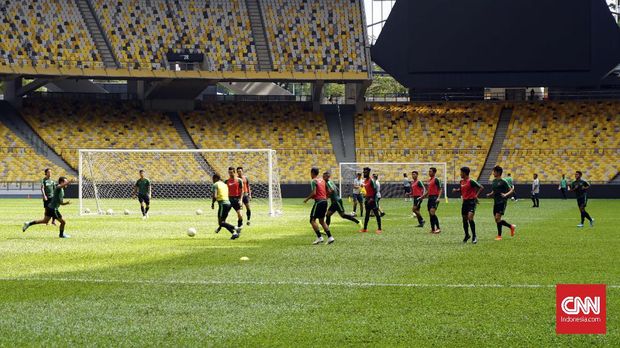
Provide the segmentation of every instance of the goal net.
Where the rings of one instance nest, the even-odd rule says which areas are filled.
[[[139,211],[138,202],[132,199],[136,182],[139,178],[139,170],[145,170],[145,177],[150,180],[152,192],[151,214],[193,214],[199,209],[204,210],[210,207],[212,192],[212,174],[219,173],[223,180],[228,180],[228,167],[242,167],[248,180],[251,191],[251,204],[252,215],[261,214],[272,216],[282,215],[282,200],[276,151],[268,149],[262,150],[243,150],[239,149],[223,150],[202,149],[196,150],[85,150],[79,150],[79,198],[80,214],[105,214],[110,208],[114,213],[133,212]]]
[[[427,185],[429,169],[433,167],[437,169],[436,177],[440,180],[443,187],[442,197],[447,201],[447,165],[445,162],[433,163],[418,162],[404,163],[367,163],[359,162],[357,163],[340,163],[340,191],[343,197],[349,197],[353,195],[354,183],[357,173],[362,173],[364,167],[369,167],[371,170],[371,175],[377,173],[380,184],[380,192],[382,198],[407,198],[405,192],[404,186],[405,172],[411,181],[412,171],[417,171],[419,174],[418,179]]]

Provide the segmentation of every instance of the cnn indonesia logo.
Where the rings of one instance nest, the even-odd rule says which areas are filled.
[[[606,334],[606,285],[556,285],[556,334]]]

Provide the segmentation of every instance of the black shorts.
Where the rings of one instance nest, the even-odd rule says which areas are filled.
[[[421,196],[417,196],[419,197],[413,197],[413,206],[418,208],[418,210],[421,206],[423,202],[423,200]]]
[[[48,217],[56,219],[62,219],[62,216],[58,209],[53,209],[46,207],[45,212],[45,216]]]
[[[231,204],[229,203],[224,203],[218,202],[219,207],[218,210],[218,219],[221,221],[226,221],[226,220],[231,209]]]
[[[250,200],[249,194],[248,193],[244,193],[243,197],[242,198],[242,203],[245,204],[249,204]]]
[[[584,197],[578,197],[577,199],[577,203],[579,207],[587,207],[587,200],[588,202],[587,196],[582,196]]]
[[[363,203],[363,198],[361,194],[353,194],[353,196],[354,200],[360,203]]]
[[[428,196],[427,205],[427,209],[429,210],[435,208],[433,209],[438,209],[438,208],[440,201],[439,197],[437,196]]]
[[[475,199],[471,199],[469,200],[463,200],[462,204],[462,208],[461,211],[462,215],[467,215],[470,213],[475,213],[477,204]]]
[[[328,202],[326,200],[322,200],[320,201],[315,201],[310,215],[310,219],[311,221],[315,219],[321,219],[325,218],[328,206]]]
[[[46,200],[48,201],[44,200],[43,201],[43,205],[44,209],[46,209],[49,203],[50,199]]]
[[[241,210],[241,206],[240,197],[230,197],[231,208],[237,211]]]
[[[345,213],[345,211],[342,199],[340,199],[336,202],[332,202],[328,210],[330,212],[333,214],[335,212],[341,213]]]
[[[364,203],[365,205],[366,210],[368,211],[372,210],[377,209],[378,205],[378,202],[374,200],[376,199],[370,198],[366,198]]]
[[[495,202],[494,205],[493,209],[493,213],[494,217],[496,214],[504,215],[506,210],[507,205],[507,201],[503,201],[505,202]]]
[[[150,205],[150,200],[149,195],[145,194],[138,194],[138,200],[140,204],[145,203],[146,205]]]
[[[404,188],[404,192],[407,194],[410,194],[411,192],[411,187],[409,186],[405,187],[402,188]]]

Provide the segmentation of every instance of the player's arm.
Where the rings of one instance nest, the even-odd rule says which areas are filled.
[[[148,183],[148,196],[150,200],[152,197],[152,187],[150,181]]]
[[[474,188],[478,188],[477,192],[476,193],[477,198],[484,189],[484,186],[480,184],[476,181],[474,180],[470,180],[470,186],[471,184]]]
[[[419,181],[419,186],[423,189],[423,193],[422,198],[425,198],[427,195],[428,191],[426,190],[426,186],[421,182],[423,181]]]
[[[582,186],[582,190],[585,191],[587,191],[590,187],[590,186],[589,182],[584,180],[583,182],[584,182]]]
[[[133,192],[132,196],[135,198],[137,196],[138,190],[138,183],[136,182],[135,186],[134,184]]]
[[[507,187],[508,187],[508,191],[507,192],[502,194],[502,197],[505,198],[510,196],[513,195],[515,190],[513,185],[508,184],[508,182],[505,182]]]
[[[305,198],[304,203],[306,203],[315,196],[316,192],[316,185],[315,181],[312,181],[311,186],[312,190],[310,194]]]
[[[213,210],[215,205],[217,194],[218,189],[217,185],[214,184],[212,187],[213,194],[212,195],[212,202],[211,207]]]
[[[376,202],[377,201],[379,192],[378,193],[377,185],[376,181],[371,179],[371,184],[375,192],[375,194],[373,198]]]
[[[250,183],[248,178],[246,176],[246,179],[248,191],[249,198],[251,199],[252,195],[252,192]]]
[[[41,188],[40,188],[42,195],[44,201],[47,201],[48,200],[47,196],[45,192],[45,187],[43,181],[41,183]]]
[[[443,192],[443,188],[442,184],[440,180],[436,178],[436,184],[438,188],[439,186],[438,197],[440,198],[442,196]]]

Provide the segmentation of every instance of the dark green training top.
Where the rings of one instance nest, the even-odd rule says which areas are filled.
[[[64,189],[59,187],[58,187],[54,190],[54,194],[49,204],[48,203],[48,208],[53,209],[59,209],[59,208],[63,202],[64,196]]]
[[[494,199],[495,203],[502,203],[507,201],[507,197],[503,197],[502,194],[504,194],[510,191],[511,186],[505,179],[501,178],[497,179],[494,179],[492,183],[492,188],[494,195]]]
[[[577,198],[581,198],[585,197],[586,193],[585,189],[589,187],[590,185],[588,182],[580,178],[576,180],[571,183],[571,188],[575,193]]]
[[[142,195],[148,195],[149,193],[150,182],[148,179],[144,178],[145,179],[138,179],[136,183],[136,185],[138,188],[138,193]]]

